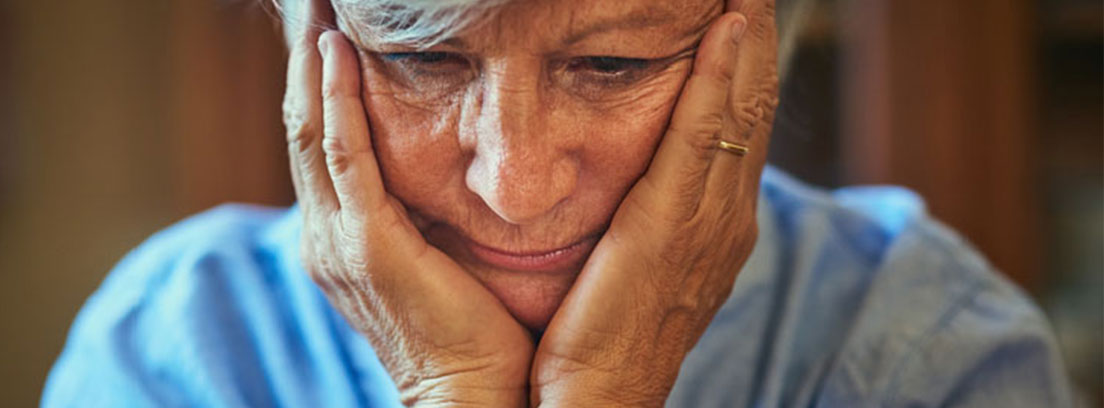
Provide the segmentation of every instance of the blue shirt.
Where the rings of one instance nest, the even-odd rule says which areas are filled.
[[[1071,407],[1068,381],[1047,322],[1031,302],[954,233],[927,216],[920,199],[907,190],[891,187],[855,187],[828,192],[808,187],[769,167],[764,175],[759,207],[760,237],[732,292],[695,348],[687,355],[667,405],[675,407]],[[300,266],[298,243],[301,218],[297,210],[225,206],[195,216],[154,236],[123,259],[85,305],[73,325],[65,348],[47,379],[42,406],[385,407],[398,405],[396,389],[368,343],[335,311]]]

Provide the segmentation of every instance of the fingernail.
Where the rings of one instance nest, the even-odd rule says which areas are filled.
[[[731,24],[730,28],[731,30],[732,40],[737,43],[741,40],[746,28],[747,22],[746,18],[739,14],[738,17],[734,18]]]

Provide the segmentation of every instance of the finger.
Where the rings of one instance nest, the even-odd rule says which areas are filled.
[[[291,19],[286,24],[289,47],[287,82],[283,104],[284,122],[287,133],[289,160],[297,197],[305,212],[331,210],[337,207],[337,203],[325,164],[325,158],[321,149],[322,129],[322,106],[319,92],[321,80],[321,60],[316,46],[319,33],[325,21],[333,21],[328,0],[303,0],[283,3],[288,7],[300,7],[304,9],[286,13]]]
[[[354,50],[343,34],[337,31],[328,31],[319,38],[319,48],[323,57],[323,76],[321,88],[323,111],[323,148],[326,158],[327,166],[340,207],[354,214],[361,214],[381,207],[387,199],[378,166],[372,147],[367,118],[360,95],[361,85],[359,67]]]
[[[734,76],[737,44],[747,20],[739,13],[727,13],[718,18],[702,39],[692,71],[684,86],[671,118],[667,131],[648,170],[642,179],[642,183],[652,185],[657,196],[645,200],[660,203],[676,204],[672,210],[681,211],[687,206],[694,207],[700,198],[705,182],[705,177],[716,151],[717,142],[724,125],[726,100]]]
[[[734,122],[730,136],[738,138],[737,143],[756,143],[761,141],[750,140],[749,136],[770,135],[769,121],[777,104],[778,79],[777,68],[777,31],[775,21],[775,0],[751,0],[747,1],[732,1],[739,8],[739,12],[747,17],[747,25],[735,65],[735,76],[728,102]]]
[[[777,45],[773,4],[773,0],[755,0],[740,3],[741,12],[748,16],[748,27],[743,37],[735,63],[735,75],[728,98],[726,121],[722,135],[725,140],[749,147],[749,154],[742,156],[719,149],[709,171],[703,201],[718,204],[717,208],[729,214],[741,213],[740,208],[755,208],[746,201],[753,201],[759,185],[759,176],[767,155],[775,108],[778,102]]]

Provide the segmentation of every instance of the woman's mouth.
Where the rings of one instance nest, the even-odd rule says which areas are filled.
[[[465,237],[464,241],[470,252],[479,260],[489,265],[503,269],[526,272],[550,272],[578,266],[590,253],[598,241],[598,237],[589,237],[564,247],[549,250],[519,251],[508,251],[483,245]]]

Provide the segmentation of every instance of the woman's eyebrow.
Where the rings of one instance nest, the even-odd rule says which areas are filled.
[[[593,34],[607,31],[649,28],[670,23],[675,17],[667,10],[656,8],[647,8],[624,15],[614,16],[598,19],[569,34],[563,41],[564,46],[573,44]]]

